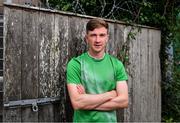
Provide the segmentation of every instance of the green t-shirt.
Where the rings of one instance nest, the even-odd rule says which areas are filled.
[[[107,54],[104,55],[103,59],[96,59],[89,56],[88,53],[84,53],[76,58],[72,58],[69,62],[67,66],[67,83],[82,84],[84,87],[87,94],[98,94],[113,90],[116,88],[116,82],[119,81],[127,80],[128,78],[123,65],[118,59],[114,57]],[[116,122],[117,120],[116,116],[116,112],[115,110],[111,111],[107,111],[89,110],[75,110],[74,115],[73,121],[76,122]]]

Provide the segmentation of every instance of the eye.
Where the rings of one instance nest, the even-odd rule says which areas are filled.
[[[98,35],[94,34],[90,34],[90,37],[96,37]]]
[[[105,37],[106,35],[107,34],[103,33],[99,35],[101,37]]]

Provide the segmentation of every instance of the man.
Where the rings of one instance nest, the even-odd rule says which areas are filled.
[[[117,122],[116,113],[115,109],[122,108],[126,108],[128,105],[128,89],[126,81],[127,80],[127,76],[123,65],[118,59],[111,56],[105,52],[105,48],[108,40],[108,24],[104,20],[96,18],[89,21],[86,26],[86,34],[85,38],[88,45],[88,52],[84,53],[76,58],[72,58],[67,66],[67,86],[73,108],[75,109],[73,120],[75,122]]]

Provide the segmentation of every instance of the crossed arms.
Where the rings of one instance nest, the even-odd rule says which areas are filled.
[[[71,101],[73,108],[77,110],[77,109],[90,110],[101,110],[105,111],[112,110],[120,108],[126,108],[128,105],[128,89],[126,81],[119,81],[116,86],[116,90],[114,90],[100,94],[86,94],[86,93],[83,86],[81,85],[72,84],[68,84],[67,86]]]

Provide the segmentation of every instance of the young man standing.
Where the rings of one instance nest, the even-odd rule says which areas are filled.
[[[73,121],[76,122],[117,122],[116,109],[121,108],[126,108],[128,105],[128,89],[126,81],[128,79],[123,65],[118,59],[106,53],[105,54],[105,49],[108,39],[108,24],[104,20],[96,18],[97,19],[92,19],[87,23],[86,28],[86,34],[85,38],[88,45],[88,51],[77,57],[70,60],[67,66],[67,86],[73,108],[75,109],[74,114]]]

